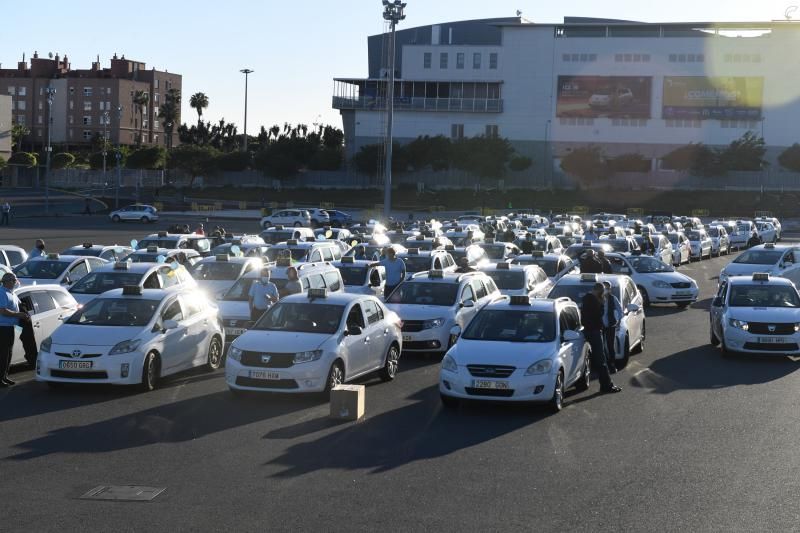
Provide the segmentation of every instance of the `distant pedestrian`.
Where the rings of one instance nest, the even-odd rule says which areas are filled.
[[[520,244],[520,248],[523,254],[531,254],[534,250],[533,236],[531,233],[527,233],[524,240]]]
[[[747,242],[747,248],[752,247],[761,244],[761,239],[757,231],[755,230],[754,229],[750,237]]]
[[[16,276],[11,272],[4,274],[0,282],[2,286],[0,293],[0,387],[6,387],[16,384],[8,376],[8,371],[10,366],[16,334],[15,327],[19,326],[21,320],[29,320],[28,314],[20,311],[20,301],[14,292],[17,282]]]
[[[267,268],[263,268],[259,279],[252,284],[248,294],[249,306],[250,308],[251,320],[255,322],[279,299],[279,293],[275,284],[270,281],[270,270]]]
[[[580,272],[583,274],[591,273],[600,274],[602,273],[602,266],[600,262],[596,259],[594,250],[588,249],[580,258],[579,264],[580,266]]]
[[[42,257],[46,255],[45,246],[45,242],[41,239],[37,239],[35,243],[35,247],[33,249],[29,254],[28,260],[33,258]]]
[[[581,316],[585,339],[590,344],[592,364],[599,375],[601,392],[608,393],[620,392],[621,388],[615,385],[611,379],[607,362],[606,349],[603,337],[603,307],[602,300],[604,289],[603,284],[597,282],[591,291],[583,296],[581,308]]]
[[[5,199],[0,207],[0,211],[2,212],[2,219],[0,220],[0,224],[9,226],[10,222],[10,215],[11,207],[8,201]]]
[[[92,215],[91,204],[91,198],[87,197],[85,199],[85,206],[84,213],[82,214],[88,215]]]
[[[613,272],[611,264],[605,255],[605,250],[598,250],[596,259],[600,263],[601,267],[601,272],[604,274],[612,274]]]
[[[286,296],[294,294],[302,293],[302,284],[299,279],[298,272],[296,268],[292,266],[287,268],[286,272],[288,281],[286,283],[284,291]]]
[[[195,230],[195,233],[199,235],[205,235],[204,229],[204,225],[201,223],[200,223]]]
[[[465,257],[458,258],[458,267],[455,272],[460,273],[465,273],[474,272],[477,270],[469,264],[469,260]]]
[[[386,257],[380,260],[380,264],[385,267],[386,277],[386,281],[384,291],[384,297],[388,296],[405,278],[406,274],[406,266],[404,261],[396,257],[396,251],[390,247],[385,250]]]

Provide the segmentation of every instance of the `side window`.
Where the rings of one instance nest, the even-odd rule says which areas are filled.
[[[498,290],[494,281],[495,280],[489,279],[484,280],[485,285],[487,292],[487,294],[494,294]]]
[[[168,305],[162,314],[162,319],[167,320],[182,321],[184,317],[179,300],[175,299],[172,303]]]
[[[93,270],[106,264],[108,263],[104,260],[100,258],[89,257],[87,260],[91,269]]]
[[[370,269],[369,280],[370,285],[375,286],[379,286],[381,281],[381,277],[379,269],[376,268]]]
[[[332,292],[338,291],[341,289],[340,274],[336,271],[331,271],[329,272],[325,272],[324,275],[325,284],[327,285],[327,289]]]
[[[727,282],[724,282],[720,284],[720,286],[718,292],[716,296],[724,299],[725,294],[727,287]]]
[[[305,278],[300,278],[300,280],[302,284],[303,290],[307,292],[307,289],[308,291],[310,285],[308,277],[303,277]]]
[[[177,271],[173,271],[171,268],[167,267],[159,270],[158,275],[161,281],[162,288],[166,288],[173,287],[179,284],[179,280]]]
[[[477,299],[481,299],[487,296],[487,292],[483,282],[477,279],[472,281],[476,296]]]
[[[333,247],[335,248],[331,248],[332,256],[334,260],[340,260],[342,256],[341,250],[337,247]]]
[[[475,302],[475,295],[473,289],[469,283],[464,286],[464,288],[462,293],[462,297],[461,301],[464,302],[471,301]]]
[[[635,296],[635,290],[631,283],[626,283],[624,287],[623,299],[622,304],[623,308],[626,308],[632,301]]]
[[[314,274],[309,276],[309,287],[315,289],[320,289],[325,288],[325,283],[322,274]]]
[[[30,295],[26,295],[20,299],[21,310],[25,310],[36,315],[37,311],[34,306],[33,301]]]
[[[183,307],[185,311],[186,317],[191,317],[197,314],[201,314],[204,309],[202,304],[199,298],[193,297],[186,297],[182,296],[181,300],[183,303]]]
[[[48,291],[55,301],[57,306],[64,307],[69,307],[75,304],[70,297],[63,292],[56,290]]]
[[[11,266],[6,256],[5,252],[0,251],[0,264],[8,266]]]
[[[331,249],[326,247],[320,250],[322,254],[322,259],[325,261],[333,261],[333,256],[332,251]]]
[[[627,267],[624,260],[618,257],[611,257],[606,259],[608,259],[611,265],[612,269],[612,273],[616,274],[620,273],[621,268]]]
[[[88,269],[86,263],[82,261],[76,265],[70,270],[69,275],[73,282],[76,281],[84,276],[88,273]]]
[[[434,270],[438,270],[442,269],[442,264],[439,258],[438,257],[434,259],[433,264],[433,268]]]
[[[567,320],[568,329],[575,331],[580,331],[580,319],[578,309],[574,307],[566,307],[563,311],[563,315],[566,316]]]
[[[158,277],[158,272],[154,272],[147,277],[143,284],[143,288],[148,289],[156,289],[160,288],[160,285]]]
[[[319,250],[317,249],[318,250],[314,250],[310,257],[309,261],[312,262],[320,262],[321,260],[321,255]]]
[[[366,317],[367,324],[371,325],[379,321],[380,319],[378,308],[375,302],[370,300],[366,300],[368,301],[363,302],[364,313]]]
[[[565,310],[562,310],[559,316],[559,326],[561,335],[563,335],[566,331],[570,330],[570,326]]]
[[[385,315],[384,314],[384,310],[381,304],[380,303],[376,303],[376,307],[379,320],[383,320]]]
[[[346,324],[348,328],[352,326],[357,326],[361,328],[365,328],[364,318],[361,309],[360,305],[355,304],[351,309],[348,315]]]

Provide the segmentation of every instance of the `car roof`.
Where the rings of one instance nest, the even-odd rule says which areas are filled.
[[[448,283],[459,283],[463,280],[478,276],[487,277],[485,273],[478,271],[466,273],[462,273],[443,271],[443,276],[440,278],[434,278],[430,277],[430,271],[426,272],[415,273],[410,279],[408,279],[403,283],[416,282],[425,282]]]
[[[783,285],[790,285],[794,288],[794,285],[791,280],[781,277],[770,276],[768,281],[754,281],[752,275],[734,276],[730,276],[728,279],[729,284],[734,285],[747,285],[760,284]]]
[[[136,263],[132,262],[127,262],[127,269],[115,269],[115,263],[111,262],[110,263],[94,268],[91,272],[108,272],[131,273],[145,273],[163,266],[169,268],[167,265],[157,264],[146,262],[140,262]]]
[[[295,294],[285,297],[280,300],[282,302],[293,302],[314,303],[323,304],[346,305],[351,302],[363,299],[369,297],[369,295],[340,292],[329,292],[325,298],[311,298],[306,294]]]
[[[608,280],[613,286],[618,286],[622,278],[626,278],[629,277],[625,275],[605,274],[589,274],[595,277],[595,279],[591,281],[584,281],[583,277],[587,274],[574,273],[570,273],[561,277],[556,283],[556,285],[583,285],[581,284],[592,285],[595,283],[601,283]]]
[[[376,266],[380,266],[380,263],[378,261],[368,260],[355,260],[347,262],[340,261],[336,261],[332,262],[333,266],[339,267],[358,266],[363,266],[367,267]]]
[[[17,294],[31,292],[37,290],[56,290],[69,294],[69,293],[63,286],[56,284],[49,284],[23,285],[14,289],[14,293]]]
[[[60,253],[58,259],[49,258],[48,255],[41,256],[28,260],[45,260],[49,261],[58,262],[71,263],[78,260],[82,260],[86,259],[86,256],[68,255],[62,255]]]
[[[478,268],[480,272],[498,271],[517,271],[534,270],[541,267],[535,265],[526,265],[507,263],[503,263],[509,266],[506,268],[497,268],[498,263],[492,263]]]
[[[214,262],[221,262],[241,264],[245,264],[251,262],[260,262],[259,258],[253,257],[244,257],[240,256],[234,257],[229,257],[222,261],[218,261],[215,256],[209,256],[205,257],[195,264],[209,263]]]
[[[510,304],[510,297],[502,297],[489,302],[486,306],[486,308],[494,309],[509,310],[518,310],[525,309],[535,311],[553,311],[557,303],[567,303],[565,302],[561,302],[557,299],[535,298],[529,298],[529,305],[524,305]],[[576,305],[570,299],[569,304]]]
[[[144,299],[161,301],[164,297],[177,293],[174,289],[166,290],[168,289],[141,289],[141,295],[123,295],[124,288],[118,288],[96,295],[95,299],[119,298]]]

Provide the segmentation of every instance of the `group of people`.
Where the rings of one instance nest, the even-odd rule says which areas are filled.
[[[607,258],[606,258],[604,250],[598,250],[596,253],[594,249],[589,249],[581,255],[579,262],[581,273],[608,274],[612,274],[613,272],[611,264]]]
[[[271,272],[269,267],[265,267],[261,270],[259,279],[252,284],[248,294],[248,301],[250,309],[251,320],[255,322],[273,305],[282,297],[276,285],[271,280]],[[299,279],[298,271],[295,267],[289,266],[286,271],[288,280],[284,288],[284,296],[301,293],[303,289],[302,284]]]

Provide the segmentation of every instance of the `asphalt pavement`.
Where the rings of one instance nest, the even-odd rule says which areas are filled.
[[[155,531],[355,530],[416,531],[731,531],[798,530],[800,483],[800,425],[795,393],[800,387],[799,362],[786,358],[724,358],[708,342],[708,309],[718,273],[731,256],[686,265],[679,270],[699,281],[701,299],[687,310],[658,305],[647,309],[647,346],[614,380],[624,388],[621,394],[600,395],[596,380],[587,393],[567,395],[565,409],[555,416],[533,406],[464,405],[453,411],[442,409],[437,392],[438,359],[402,358],[399,375],[392,384],[366,379],[366,417],[357,423],[336,423],[328,420],[328,404],[316,397],[278,396],[233,397],[226,389],[222,370],[209,374],[197,371],[166,380],[161,388],[149,394],[105,386],[51,390],[32,381],[32,371],[19,368],[12,377],[20,384],[0,393],[0,531]],[[59,219],[31,219],[18,227],[0,228],[0,242],[31,246],[34,238],[45,237],[52,252],[86,240],[123,243],[167,225],[113,224],[98,217],[67,217]],[[138,485],[167,488],[149,503],[81,500],[80,496],[97,485]],[[255,220],[226,223],[233,231],[258,231]]]

